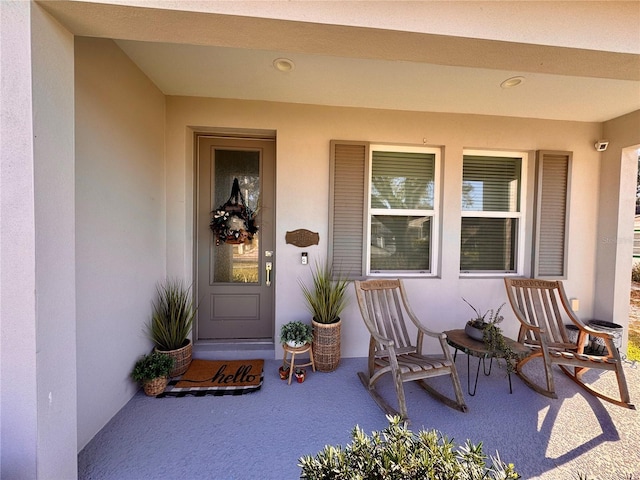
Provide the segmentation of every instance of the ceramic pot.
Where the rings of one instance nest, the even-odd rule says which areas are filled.
[[[279,375],[282,380],[287,380],[289,376],[289,368],[285,368],[284,366],[280,366],[279,371]]]
[[[483,329],[475,327],[469,323],[468,322],[465,326],[465,333],[471,338],[478,341],[482,342],[483,340],[483,336],[484,332]]]

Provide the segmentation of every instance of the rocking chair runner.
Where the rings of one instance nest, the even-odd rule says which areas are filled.
[[[519,279],[505,278],[505,284],[510,304],[521,325],[517,341],[531,348],[531,354],[520,360],[516,366],[516,372],[529,387],[542,394],[556,399],[552,365],[557,365],[571,379],[594,396],[623,407],[635,409],[634,405],[630,403],[630,397],[619,352],[614,344],[612,335],[606,332],[597,331],[587,326],[578,318],[570,307],[562,282],[531,279]],[[619,390],[619,399],[604,394],[594,389],[583,381],[582,376],[590,368],[615,371]],[[523,367],[531,360],[539,357],[543,359],[546,378],[546,389],[532,381],[523,371]],[[589,335],[603,339],[608,351],[608,356],[585,355],[584,351]],[[565,320],[569,321],[579,329],[577,343],[572,343],[569,339],[565,326]]]
[[[373,398],[384,412],[391,415],[398,415],[397,411],[388,404],[375,390],[375,384],[383,375],[390,373],[393,378],[401,417],[407,419],[407,412],[403,382],[415,381],[426,391],[449,406],[464,412],[468,409],[464,401],[459,379],[449,347],[446,341],[446,334],[431,331],[422,325],[410,308],[404,288],[401,280],[354,281],[358,303],[363,319],[371,335],[370,340],[368,363],[368,372],[359,372],[358,376]],[[443,375],[450,375],[456,399],[455,401],[445,396],[427,384],[423,379]],[[438,339],[442,350],[442,356],[422,356],[423,339],[425,335]],[[416,344],[411,343],[404,319],[404,313],[415,324],[418,329]]]

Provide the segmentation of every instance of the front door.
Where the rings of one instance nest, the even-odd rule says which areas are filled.
[[[197,340],[249,340],[272,339],[274,326],[273,316],[275,259],[274,242],[275,139],[240,139],[197,135],[197,145],[196,260],[196,290],[199,303],[197,317]],[[237,240],[230,238],[228,242],[219,239],[210,227],[215,211],[230,199],[234,182],[237,178],[239,187],[238,203],[245,204],[248,210],[255,213],[255,225],[258,229],[251,240],[243,240],[244,234]],[[242,221],[231,214],[231,223],[226,223],[233,232],[244,231]]]

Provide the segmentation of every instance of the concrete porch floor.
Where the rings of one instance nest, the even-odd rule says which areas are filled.
[[[342,359],[339,369],[330,373],[308,372],[305,383],[288,385],[278,377],[279,360],[266,360],[264,384],[260,391],[243,396],[166,398],[160,399],[147,397],[140,391],[94,438],[79,454],[79,478],[83,480],[202,479],[298,479],[300,474],[298,457],[317,454],[326,444],[345,445],[350,442],[350,432],[357,423],[367,433],[385,428],[387,420],[355,375],[366,366],[366,358]],[[459,354],[456,362],[469,411],[462,413],[448,408],[412,384],[405,384],[411,430],[437,429],[460,446],[467,438],[475,443],[482,442],[486,454],[499,453],[503,461],[514,464],[523,479],[578,479],[580,474],[599,480],[640,479],[640,413],[609,404],[587,394],[556,369],[555,374],[558,399],[550,399],[535,393],[516,376],[512,376],[513,391],[510,395],[505,370],[494,367],[490,376],[480,376],[476,396],[468,396],[466,355]],[[633,403],[640,408],[640,365],[624,364]],[[610,372],[601,374],[590,371],[587,378],[598,386],[616,388],[615,378]],[[381,393],[396,406],[391,382],[382,380]],[[430,382],[449,394],[452,388],[445,376]],[[477,359],[471,358],[472,377]]]

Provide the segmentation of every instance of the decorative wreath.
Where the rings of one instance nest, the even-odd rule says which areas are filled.
[[[255,213],[246,205],[239,186],[238,179],[235,178],[233,184],[229,200],[212,212],[212,218],[210,227],[216,238],[216,246],[222,243],[237,244],[242,244],[253,239],[253,235],[259,230],[255,223]]]

